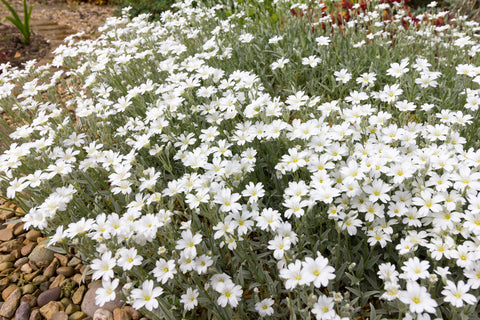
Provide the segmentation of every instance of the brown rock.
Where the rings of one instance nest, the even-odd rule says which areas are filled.
[[[63,311],[55,311],[51,316],[49,320],[68,320],[68,314]]]
[[[1,263],[0,264],[0,272],[4,271],[8,269],[13,268],[13,265],[15,265],[11,262],[3,262]]]
[[[64,275],[58,275],[51,284],[49,288],[52,288],[61,286],[63,281],[66,279]]]
[[[67,266],[74,267],[81,264],[81,260],[79,258],[75,257],[73,257],[67,264]]]
[[[15,257],[10,253],[11,254],[1,255],[0,256],[0,263],[7,262],[11,262],[15,261]]]
[[[63,305],[65,308],[73,302],[68,298],[65,297],[60,300],[60,301]]]
[[[15,284],[10,284],[7,288],[3,290],[1,295],[4,302],[5,301],[6,301],[11,293],[13,293],[19,287]]]
[[[21,234],[25,233],[24,225],[23,221],[22,223],[19,223],[15,225],[13,232],[14,235],[17,236]]]
[[[79,304],[82,302],[83,296],[85,292],[86,288],[84,285],[82,285],[76,290],[72,297],[72,301],[73,303],[78,305]]]
[[[56,271],[57,274],[61,274],[65,276],[65,277],[69,277],[73,275],[74,274],[74,270],[73,267],[70,267],[66,266],[64,267],[59,267]]]
[[[0,279],[0,291],[2,291],[9,285],[10,281],[8,277],[5,277]]]
[[[79,305],[75,304],[71,303],[73,304],[70,304],[66,307],[65,312],[70,315],[80,310],[80,309]]]
[[[15,313],[15,320],[28,320],[30,315],[31,310],[31,306],[27,303],[21,303],[19,307],[17,309]]]
[[[67,266],[67,264],[69,260],[67,256],[62,254],[56,253],[54,253],[54,257],[56,257],[59,261],[62,267],[63,265],[63,267]]]
[[[69,316],[69,320],[79,320],[83,319],[87,317],[82,311],[77,311],[73,313]]]
[[[5,301],[0,309],[0,316],[8,318],[11,318],[14,314],[18,306],[21,296],[21,290],[18,288],[11,293]]]
[[[19,273],[18,272],[14,272],[8,276],[11,282],[16,282],[21,278]]]
[[[38,237],[41,237],[41,232],[36,230],[31,229],[31,230],[28,231],[25,236],[27,240],[31,241],[35,241],[36,242]]]
[[[59,302],[54,301],[50,301],[50,302],[40,308],[40,312],[43,317],[47,319],[50,319],[54,312],[61,311],[60,304]]]
[[[35,309],[31,312],[29,320],[41,320],[42,318],[41,316],[40,309]]]
[[[128,313],[132,319],[133,320],[138,320],[142,317],[141,313],[137,310],[130,306],[125,306],[121,308]]]
[[[24,256],[28,256],[32,251],[37,244],[35,243],[29,243],[25,245],[21,248],[21,255]]]
[[[21,298],[20,302],[21,304],[26,303],[28,303],[32,309],[33,308],[36,306],[37,306],[37,298],[32,294],[26,294]]]
[[[12,253],[13,251],[22,247],[22,244],[20,240],[18,239],[14,239],[0,244],[0,252],[3,253]]]
[[[118,308],[117,308],[113,310],[113,319],[116,320],[131,320],[129,313],[122,309]]]
[[[33,279],[38,276],[38,275],[41,271],[42,270],[37,270],[32,273],[24,275],[24,280],[28,282],[32,281],[32,279]],[[30,262],[29,264],[31,265]]]
[[[39,295],[37,299],[37,303],[39,307],[43,307],[44,306],[50,302],[55,301],[59,299],[61,294],[61,288],[59,287],[54,287],[56,288],[49,289],[43,292]]]
[[[113,316],[112,312],[106,309],[100,308],[96,310],[93,316],[93,320],[113,320]]]
[[[4,221],[14,216],[15,215],[13,211],[9,210],[2,210],[3,208],[4,207],[0,208],[0,220],[4,220]]]
[[[59,265],[59,262],[57,258],[54,258],[52,262],[48,265],[48,267],[44,270],[43,275],[48,278],[52,277],[55,273],[55,272]]]
[[[14,267],[16,268],[20,267],[29,262],[28,257],[23,257],[21,258],[16,261],[15,260]]]
[[[22,287],[22,294],[29,294],[33,293],[36,289],[35,285],[31,284],[33,283],[30,283],[26,284],[26,285]]]
[[[33,272],[33,270],[29,263],[22,265],[23,266],[19,269],[25,274],[29,274]]]
[[[80,286],[82,283],[82,274],[76,273],[78,274],[72,275],[74,276],[70,279],[73,281],[78,285]]]
[[[5,229],[0,230],[0,241],[7,241],[12,240],[14,236],[13,234],[13,230],[9,228],[5,228]]]

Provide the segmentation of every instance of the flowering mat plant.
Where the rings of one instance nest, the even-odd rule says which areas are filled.
[[[97,290],[97,302],[102,305],[118,296],[154,319],[333,319],[479,319],[480,309],[477,305],[480,283],[480,155],[478,138],[480,91],[479,24],[461,16],[454,17],[431,4],[426,12],[415,14],[399,1],[366,1],[341,7],[330,1],[225,1],[224,5],[184,1],[162,15],[161,21],[151,22],[145,14],[131,19],[126,8],[121,17],[108,19],[98,40],[85,40],[72,36],[56,50],[52,63],[35,68],[32,60],[22,70],[5,64],[0,66],[0,106],[16,126],[4,139],[10,144],[0,157],[0,191],[24,211],[25,228],[36,228],[49,235],[47,246],[59,252],[74,245],[80,258],[89,265],[93,280],[101,279],[103,286]]]

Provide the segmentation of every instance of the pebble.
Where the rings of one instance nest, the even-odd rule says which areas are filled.
[[[116,320],[131,320],[131,318],[129,314],[124,310],[120,308],[117,308],[113,310],[113,319]]]
[[[60,301],[65,308],[71,304],[72,302],[69,298],[65,297],[63,297]]]
[[[40,311],[40,309],[33,309],[30,315],[30,316],[29,320],[41,320],[42,318]]]
[[[38,276],[41,271],[40,269],[37,270],[33,272],[34,273],[24,275],[24,279],[25,281],[29,281],[29,283],[33,279]],[[31,265],[30,262],[29,264]]]
[[[31,306],[28,303],[24,302],[20,304],[15,313],[15,320],[28,320],[30,315],[31,310]]]
[[[57,258],[54,258],[45,270],[44,269],[43,275],[48,278],[52,277],[55,273],[55,272],[59,265],[59,262]]]
[[[59,276],[55,277],[49,288],[59,287],[63,285],[62,284],[66,278],[62,275],[57,275]]]
[[[66,307],[65,312],[70,315],[78,311],[80,311],[80,308],[78,304],[72,304],[74,303],[70,304]]]
[[[11,262],[4,262],[0,263],[0,272],[2,272],[8,269],[13,267],[14,264]]]
[[[28,263],[23,265],[22,266],[20,269],[24,274],[29,274],[33,272],[33,270],[31,266]]]
[[[32,309],[33,308],[36,306],[37,306],[37,297],[34,295],[30,294],[27,294],[23,295],[20,301],[21,304],[26,303],[28,303]]]
[[[11,293],[13,293],[19,287],[15,284],[11,284],[5,288],[2,292],[1,296],[2,296],[3,301],[6,301]]]
[[[21,255],[24,256],[28,256],[32,251],[37,244],[35,243],[29,243],[27,244],[21,248]]]
[[[68,320],[68,314],[63,311],[55,311],[57,312],[53,312],[49,320]]]
[[[10,281],[8,277],[3,277],[5,278],[0,279],[0,291],[2,291],[9,285]]]
[[[130,306],[125,306],[121,308],[126,311],[130,316],[132,319],[133,320],[138,320],[142,317],[141,313],[137,310]]]
[[[16,268],[20,267],[27,263],[28,263],[29,260],[28,257],[23,257],[21,258],[16,261],[15,260],[14,267]]]
[[[76,290],[72,297],[72,302],[75,304],[80,304],[83,298],[83,296],[85,292],[86,288],[84,285],[82,285]]]
[[[85,313],[84,313],[81,311],[77,311],[75,312],[69,316],[69,320],[80,320],[85,318],[86,317]]]
[[[9,295],[0,309],[0,316],[7,318],[11,318],[14,314],[18,306],[21,296],[21,289],[17,288]]]
[[[25,236],[27,240],[35,242],[37,242],[37,238],[42,236],[41,232],[33,229],[32,229],[28,231]]]
[[[19,223],[14,226],[13,233],[16,237],[17,236],[21,234],[25,233],[24,224],[22,221],[21,223]]]
[[[61,311],[60,303],[55,301],[50,301],[50,302],[40,308],[40,312],[43,317],[49,320],[54,312]]]
[[[54,252],[48,249],[41,245],[37,245],[28,256],[31,261],[38,265],[45,262],[50,263],[54,258]]]
[[[22,245],[21,241],[17,239],[12,239],[14,240],[7,241],[0,244],[0,252],[3,253],[11,253],[17,249],[21,248],[22,246]]]
[[[67,264],[69,260],[68,256],[62,254],[56,253],[54,253],[54,257],[55,257],[59,260],[60,264],[64,267],[68,265]]]
[[[30,283],[26,284],[26,285],[22,287],[22,293],[23,295],[28,294],[29,294],[33,293],[36,289],[35,285],[31,284],[33,283]]]
[[[106,309],[100,308],[96,310],[93,316],[93,320],[113,320],[113,316],[112,312]]]
[[[59,287],[54,287],[56,288],[49,289],[43,292],[38,296],[37,301],[38,306],[42,307],[50,302],[55,301],[59,299],[61,294],[61,288]]]
[[[13,234],[13,230],[12,230],[8,228],[0,230],[0,241],[8,241],[12,239],[13,239],[14,235]]]
[[[73,267],[70,267],[66,266],[64,267],[59,267],[56,271],[56,273],[60,275],[64,275],[65,277],[69,277],[73,275],[74,274],[74,270]]]
[[[77,273],[71,278],[77,285],[81,285],[82,283],[82,274]]]
[[[11,262],[15,261],[15,257],[11,254],[8,254],[4,255],[0,255],[0,263],[7,262]]]
[[[81,260],[79,258],[75,257],[73,257],[67,264],[67,266],[74,267],[81,264]]]

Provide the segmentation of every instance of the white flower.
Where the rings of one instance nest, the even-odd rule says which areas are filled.
[[[195,308],[198,304],[198,300],[197,299],[199,295],[199,293],[198,289],[196,289],[188,288],[186,293],[182,295],[181,294],[181,298],[180,302],[184,305],[184,309],[187,310],[191,310]]]
[[[426,288],[422,286],[415,282],[407,282],[407,287],[405,291],[400,291],[399,298],[401,302],[409,306],[410,313],[411,312],[419,314],[425,312],[431,313],[435,313],[435,309],[438,305],[436,301],[432,299]]]
[[[130,297],[134,299],[132,307],[138,310],[144,306],[149,312],[159,307],[158,301],[159,300],[155,299],[163,293],[163,289],[160,287],[154,287],[154,283],[153,280],[148,280],[142,283],[142,288],[137,288],[132,290]]]
[[[226,282],[218,285],[215,290],[221,294],[218,298],[217,301],[218,304],[223,307],[226,307],[227,304],[234,308],[237,306],[240,301],[243,291],[239,285],[236,285],[232,282]]]
[[[471,305],[473,305],[478,301],[474,295],[467,293],[470,289],[470,285],[466,284],[461,280],[455,285],[454,281],[447,280],[447,284],[444,288],[441,293],[445,296],[444,300],[451,303],[455,307],[460,308],[464,306],[464,302]]]
[[[321,286],[326,287],[329,281],[335,278],[334,268],[328,265],[328,259],[323,257],[320,252],[316,252],[318,257],[315,260],[309,257],[306,257],[304,262],[302,262],[303,267],[302,272],[303,277],[306,283],[313,283],[315,287],[320,288]]]
[[[261,301],[256,303],[255,306],[256,311],[258,312],[261,317],[269,316],[273,314],[274,312],[274,308],[273,310],[272,306],[274,303],[274,299],[270,298],[266,298]]]
[[[177,273],[175,266],[175,261],[173,260],[166,261],[165,259],[161,258],[156,262],[156,266],[152,271],[153,275],[156,277],[157,281],[162,282],[160,283],[165,284],[169,279],[173,279],[175,274]]]
[[[112,281],[103,279],[102,282],[102,287],[98,288],[95,292],[96,294],[95,301],[97,305],[101,307],[102,306],[107,302],[115,300],[116,295],[115,291],[119,283],[119,279],[115,279]]]

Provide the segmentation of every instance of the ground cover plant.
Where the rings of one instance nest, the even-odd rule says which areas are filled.
[[[429,11],[415,15],[400,1],[369,1],[360,3],[305,1],[245,1],[213,6],[187,1],[162,14],[160,22],[149,22],[146,16],[110,18],[96,41],[69,38],[67,44],[58,48],[51,66],[63,66],[65,70],[53,72],[48,65],[34,69],[32,62],[23,70],[1,65],[0,104],[17,128],[7,137],[12,143],[0,157],[0,182],[3,194],[23,208],[25,226],[37,228],[50,235],[47,245],[57,251],[73,246],[90,266],[93,279],[101,279],[104,287],[97,291],[99,304],[120,296],[153,319],[250,319],[258,316],[273,319],[478,319],[477,297],[480,284],[480,153],[478,147],[480,73],[477,35],[480,25],[429,5]]]

